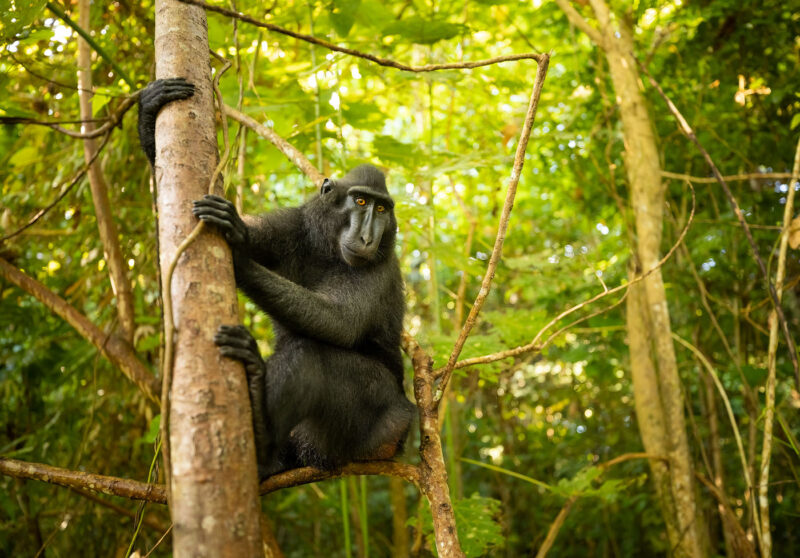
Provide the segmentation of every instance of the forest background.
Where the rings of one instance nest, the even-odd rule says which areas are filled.
[[[643,556],[800,556],[800,444],[797,356],[800,223],[792,227],[800,109],[800,14],[783,2],[513,1],[440,2],[360,0],[264,3],[249,0],[223,6],[275,26],[411,66],[476,61],[522,53],[548,53],[551,58],[494,281],[440,406],[445,461],[461,545],[468,556]],[[0,180],[0,472],[0,544],[0,555],[109,556],[151,549],[171,525],[166,508],[42,483],[12,467],[21,461],[146,481],[154,458],[160,411],[150,403],[163,347],[153,187],[136,136],[134,93],[154,77],[154,6],[150,1],[97,3],[20,1],[0,3]],[[430,72],[410,72],[275,32],[222,14],[208,13],[208,33],[217,74],[226,59],[232,66],[218,82],[230,118],[225,188],[248,214],[300,203],[315,193],[315,184],[274,144],[283,137],[326,176],[338,176],[362,161],[386,168],[400,226],[398,249],[407,290],[407,332],[444,367],[486,277],[537,65],[532,58]],[[274,552],[290,556],[409,556],[435,553],[429,508],[414,486],[382,477],[351,477],[274,492],[261,500]],[[269,352],[270,321],[240,297],[243,320]],[[93,119],[100,130],[93,144],[81,137],[79,121]],[[402,460],[416,463],[417,434]],[[677,110],[701,147],[681,130]],[[240,127],[242,113],[264,125]],[[82,55],[77,30],[91,39]],[[675,105],[671,111],[649,75]],[[169,555],[167,544],[152,555]]]

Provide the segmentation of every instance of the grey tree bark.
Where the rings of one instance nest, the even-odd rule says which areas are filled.
[[[175,331],[172,382],[169,405],[169,487],[175,557],[262,556],[263,552],[259,521],[260,510],[251,416],[245,376],[241,364],[221,357],[211,338],[220,325],[238,323],[236,293],[229,247],[217,233],[204,229],[180,256],[170,285],[161,286],[170,290]],[[190,99],[169,104],[157,119],[155,176],[158,192],[160,267],[165,278],[179,246],[198,223],[191,212],[191,201],[206,195],[218,158],[205,10],[173,0],[156,0],[156,78],[183,77],[195,85],[195,95]]]

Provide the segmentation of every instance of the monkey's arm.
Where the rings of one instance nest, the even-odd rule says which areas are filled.
[[[138,130],[140,143],[152,167],[154,167],[156,150],[155,137],[156,118],[160,110],[169,103],[178,100],[187,99],[194,94],[194,85],[188,82],[183,78],[160,79],[150,83],[141,93],[139,99]]]
[[[291,281],[250,260],[235,261],[236,284],[260,307],[284,326],[299,334],[345,348],[352,348],[365,337],[370,325],[370,317],[377,313],[368,306],[380,298],[373,293],[366,292],[364,286],[371,280],[361,275],[358,282],[351,277],[336,281],[329,281],[330,287],[323,291],[310,290]]]

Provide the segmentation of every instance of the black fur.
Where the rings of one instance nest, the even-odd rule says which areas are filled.
[[[194,215],[219,229],[233,249],[237,285],[272,318],[276,337],[274,353],[264,362],[250,333],[243,326],[222,326],[214,338],[223,355],[244,362],[250,390],[260,479],[298,465],[332,469],[352,461],[391,457],[403,444],[413,413],[413,405],[406,399],[403,388],[403,363],[400,346],[404,306],[402,280],[394,248],[397,224],[383,174],[373,166],[361,165],[339,180],[325,180],[317,197],[299,207],[278,210],[259,217],[242,220],[231,203],[214,195],[195,202]],[[159,108],[143,106],[140,112],[140,134],[155,128],[151,122],[141,123],[143,114],[154,120]],[[142,142],[145,147],[154,143],[143,135]]]
[[[156,150],[155,139],[155,124],[158,113],[164,106],[172,101],[186,99],[194,95],[194,86],[183,78],[173,78],[151,82],[141,93],[139,99],[139,107],[138,130],[141,145],[152,167],[154,167]]]

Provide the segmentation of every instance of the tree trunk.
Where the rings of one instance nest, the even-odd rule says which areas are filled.
[[[631,290],[628,306],[628,336],[631,349],[631,367],[634,386],[636,410],[645,447],[662,444],[669,459],[669,484],[671,498],[667,497],[660,481],[661,473],[653,466],[658,495],[666,521],[671,546],[678,557],[701,557],[703,553],[693,481],[694,470],[686,432],[683,397],[671,333],[670,318],[661,271],[657,269]],[[659,155],[652,123],[640,88],[636,62],[633,57],[634,45],[630,24],[622,17],[614,16],[604,0],[589,0],[600,28],[590,26],[566,0],[556,1],[572,23],[589,35],[606,56],[622,120],[625,168],[631,191],[631,202],[635,218],[637,241],[635,249],[637,269],[633,270],[632,277],[655,268],[660,260],[663,221],[664,189],[661,181]],[[657,394],[660,405],[653,404],[653,397]]]
[[[246,382],[241,364],[221,357],[211,338],[221,324],[237,324],[237,302],[230,252],[223,238],[205,228],[180,257],[171,284],[161,288],[170,289],[175,330],[173,375],[169,418],[170,467],[169,486],[175,556],[259,556],[263,555],[259,522],[260,510],[251,417]],[[156,181],[158,192],[160,267],[165,278],[179,246],[198,223],[191,213],[191,202],[206,194],[218,159],[205,11],[173,0],[157,0],[155,41],[157,78],[184,77],[197,87],[191,99],[170,104],[160,113],[156,128]]]
[[[135,316],[132,291],[127,268],[120,244],[116,226],[113,219],[107,189],[107,185],[98,160],[89,166],[88,175],[97,224],[111,283],[112,289],[116,297],[116,306],[123,338],[132,344],[135,328]],[[82,125],[82,132],[86,133],[95,129],[94,123],[89,122],[93,117],[91,100],[93,96],[91,70],[91,47],[85,40],[78,37],[78,93],[81,119],[85,121]],[[90,20],[90,0],[79,0],[79,26],[89,34],[91,25]],[[97,149],[95,139],[84,139],[84,158],[87,163],[92,160]]]
[[[658,150],[649,115],[639,87],[635,61],[632,57],[633,43],[631,31],[621,20],[616,33],[606,32],[607,49],[606,54],[620,108],[625,144],[625,166],[631,189],[631,200],[635,216],[637,239],[636,251],[641,273],[659,265],[663,223],[664,191],[661,180]],[[677,539],[670,539],[677,556],[703,556],[693,482],[693,466],[686,431],[683,397],[671,333],[670,318],[661,271],[659,268],[644,280],[644,304],[639,305],[646,328],[628,328],[629,338],[648,334],[652,336],[653,354],[657,367],[658,386],[663,414],[670,467],[671,488],[677,527]],[[632,368],[642,366],[632,358]]]

